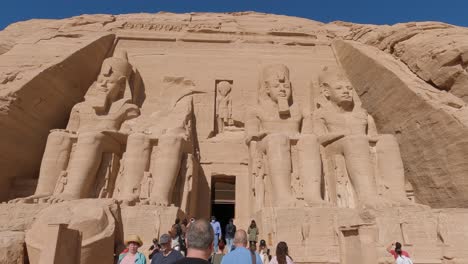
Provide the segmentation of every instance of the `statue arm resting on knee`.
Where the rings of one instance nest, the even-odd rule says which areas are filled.
[[[321,115],[320,113],[316,113],[312,119],[313,125],[312,124],[314,133],[318,136],[318,141],[319,141],[321,145],[325,146],[339,139],[344,137],[345,135],[341,133],[333,133],[329,132],[326,125],[325,120]],[[316,110],[319,111],[321,110]]]

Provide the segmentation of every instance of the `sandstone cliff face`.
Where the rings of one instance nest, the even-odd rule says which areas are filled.
[[[417,197],[421,202],[438,207],[445,207],[450,200],[450,206],[464,207],[464,202],[468,198],[463,190],[466,185],[465,172],[468,168],[466,162],[466,139],[468,135],[467,124],[468,109],[464,105],[463,101],[450,93],[435,89],[409,71],[402,62],[396,61],[389,55],[375,48],[371,48],[359,43],[338,41],[334,45],[343,67],[359,95],[366,109],[373,114],[381,133],[395,134],[398,139],[408,179],[413,185],[417,193]]]
[[[438,207],[466,207],[468,183],[463,177],[468,169],[466,139],[468,120],[465,103],[468,99],[468,29],[435,22],[397,24],[392,26],[359,25],[342,22],[326,24],[301,18],[248,12],[239,13],[141,14],[117,15],[87,15],[59,20],[33,20],[12,24],[0,33],[0,163],[1,201],[8,198],[8,186],[19,178],[33,179],[37,177],[46,139],[50,129],[64,128],[72,106],[79,102],[96,77],[103,59],[111,54],[117,41],[124,40],[138,48],[137,41],[160,41],[157,43],[174,43],[181,49],[194,45],[204,46],[203,53],[216,44],[232,45],[230,49],[248,49],[255,46],[274,52],[279,47],[291,47],[298,55],[305,49],[307,56],[328,57],[321,47],[330,47],[335,40],[350,40],[335,47],[335,53],[370,113],[375,116],[378,127],[384,132],[398,136],[408,180],[413,184],[419,201]],[[198,119],[197,128],[209,130],[209,125],[203,125],[203,119]],[[170,53],[163,44],[159,44],[165,54]],[[242,111],[238,111],[241,120]],[[313,70],[301,69],[305,72]]]
[[[468,74],[467,70],[468,62],[468,38],[467,40],[468,29],[442,23],[434,22],[418,22],[414,23],[397,24],[392,26],[382,26],[354,25],[350,27],[351,33],[345,38],[358,41],[378,48],[389,53],[406,64],[416,75],[438,89],[448,91],[466,102],[468,99]]]
[[[85,92],[94,80],[102,61],[106,57],[114,39],[114,35],[109,33],[88,31],[84,34],[76,33],[62,33],[61,27],[66,27],[67,23],[59,23],[55,21],[30,21],[12,25],[3,31],[0,38],[3,53],[0,57],[0,122],[2,129],[0,142],[1,156],[1,168],[0,177],[2,184],[1,199],[5,200],[8,196],[8,186],[14,178],[37,175],[46,140],[51,128],[63,128],[66,124],[71,109],[77,102],[81,101]]]

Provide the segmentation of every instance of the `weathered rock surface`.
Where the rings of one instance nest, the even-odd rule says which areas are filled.
[[[64,224],[68,229],[80,231],[79,240],[66,242],[73,245],[75,241],[81,248],[76,251],[81,252],[80,263],[91,263],[97,260],[107,263],[111,263],[113,259],[114,243],[116,224],[114,216],[119,216],[118,207],[113,200],[89,200],[79,200],[53,205],[45,209],[39,214],[37,219],[31,227],[26,233],[26,242],[31,263],[42,263],[38,261],[48,254],[46,252],[53,252],[56,247],[57,243],[64,243],[59,231],[58,236],[49,230],[52,225]],[[61,258],[62,261],[67,258]]]
[[[434,22],[417,22],[413,23],[406,23],[389,26],[355,25],[350,27],[351,33],[345,38],[362,42],[368,45],[372,45],[391,54],[396,58],[403,62],[418,76],[435,87],[441,90],[446,90],[467,102],[468,100],[468,74],[467,70],[468,60],[468,38],[467,40],[468,29],[442,23]]]
[[[464,162],[467,157],[466,139],[468,135],[467,124],[468,110],[462,100],[451,94],[434,88],[417,77],[409,71],[403,63],[396,61],[389,55],[375,48],[370,48],[360,43],[338,41],[334,45],[342,65],[368,111],[374,115],[380,131],[397,135],[405,164],[407,179],[412,183],[415,189],[417,198],[423,203],[438,207],[463,207],[467,198],[465,190],[466,186],[465,172],[468,168],[468,163]]]
[[[49,205],[46,204],[0,204],[0,231],[24,231],[31,228],[31,226],[37,218],[39,213]]]
[[[25,263],[25,250],[24,240],[25,236],[24,232],[2,231],[0,234],[0,263],[5,264],[21,264]]]

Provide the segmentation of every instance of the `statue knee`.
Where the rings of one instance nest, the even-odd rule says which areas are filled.
[[[276,134],[270,134],[265,138],[268,148],[278,146],[289,146],[289,137],[283,134],[279,134],[274,133]]]
[[[285,135],[281,134],[269,134],[268,136],[264,138],[265,141],[266,153],[273,153],[278,151],[279,150],[284,150],[289,149],[290,143],[289,144],[289,139],[290,138]]]
[[[128,140],[128,145],[130,145],[142,143],[149,138],[148,137],[146,134],[139,132],[136,133],[132,133],[134,134],[129,135]]]
[[[343,138],[347,141],[369,141],[369,137],[366,135],[348,135]]]
[[[343,138],[342,141],[344,149],[348,151],[354,152],[362,150],[366,150],[367,151],[370,146],[369,143],[369,137],[366,135],[350,135]]]
[[[79,135],[78,141],[78,145],[82,144],[91,145],[100,144],[104,138],[105,136],[105,135],[99,132],[87,132]]]
[[[48,144],[60,145],[64,143],[64,141],[69,140],[70,138],[70,134],[64,131],[52,131],[49,135],[47,140]]]
[[[385,134],[383,135],[379,135],[379,139],[377,142],[377,149],[395,149],[399,150],[399,145],[397,140],[396,137],[390,134]]]
[[[305,135],[301,135],[299,142],[300,144],[309,145],[315,145],[319,146],[319,142],[317,136],[313,134],[303,134]]]
[[[183,139],[181,136],[169,134],[165,134],[159,138],[160,146],[161,144],[168,145],[174,145],[181,143],[181,142]]]

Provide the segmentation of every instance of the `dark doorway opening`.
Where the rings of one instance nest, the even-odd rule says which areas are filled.
[[[211,215],[214,215],[220,223],[222,229],[223,237],[224,239],[225,231],[225,227],[228,223],[230,219],[235,217],[235,176],[217,175],[212,177],[211,192]]]

